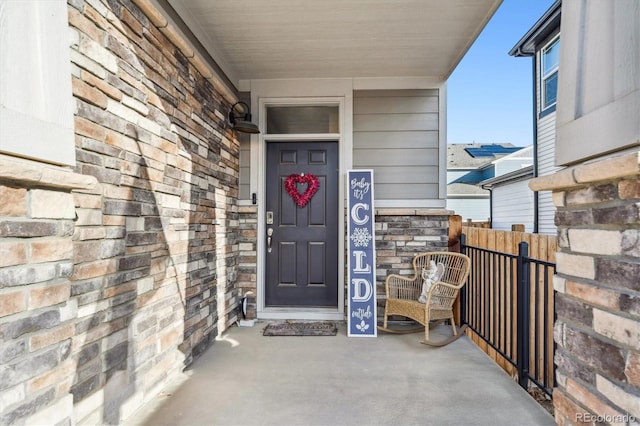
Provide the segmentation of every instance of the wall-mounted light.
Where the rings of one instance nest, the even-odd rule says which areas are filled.
[[[251,122],[251,115],[249,106],[245,102],[239,101],[234,104],[231,108],[228,115],[228,119],[234,130],[245,133],[250,133],[255,134],[260,132],[258,128],[255,124]]]

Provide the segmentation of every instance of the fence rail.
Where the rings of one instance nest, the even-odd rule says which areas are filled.
[[[519,382],[526,389],[532,383],[551,396],[554,383],[553,357],[554,353],[553,332],[554,315],[552,278],[555,271],[555,237],[533,234],[464,227],[461,250],[471,258],[471,273],[461,296],[461,321],[469,325],[468,332],[473,341]]]

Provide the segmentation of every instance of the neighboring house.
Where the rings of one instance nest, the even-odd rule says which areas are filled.
[[[446,80],[500,4],[500,0],[447,0],[292,2],[288,0],[230,2],[202,0],[47,0],[20,2],[0,0],[0,293],[0,424],[119,424],[201,354],[236,319],[239,300],[250,292],[249,316],[261,318],[345,320],[347,296],[345,242],[345,173],[354,168],[374,169],[376,208],[360,218],[375,219],[378,284],[388,272],[408,267],[415,252],[448,248],[446,105]],[[297,208],[282,184],[288,175],[315,174],[321,187],[305,208]],[[239,126],[260,134],[240,135]]]
[[[486,221],[490,219],[490,192],[477,184],[496,175],[495,160],[517,151],[522,148],[508,144],[448,144],[447,149],[447,209],[451,210],[462,217],[464,221],[470,220],[475,221]]]
[[[533,192],[528,185],[530,180],[533,176],[533,147],[529,146],[497,160],[493,162],[495,173],[495,177],[486,180],[479,183],[480,187],[490,192],[490,207],[491,229],[511,230],[513,224],[523,224],[526,232],[533,232],[534,226],[534,213],[535,209]]]
[[[534,135],[533,139],[534,153],[534,176],[542,176],[554,173],[563,168],[555,165],[556,127],[556,106],[558,99],[558,86],[560,39],[561,2],[557,0],[511,50],[508,54],[518,57],[532,57],[533,62],[534,100],[533,110],[534,120]],[[534,195],[534,220],[533,232],[547,234],[555,234],[557,230],[554,221],[556,209],[552,201],[551,191],[536,191]]]

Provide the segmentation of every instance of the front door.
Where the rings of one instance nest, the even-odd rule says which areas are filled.
[[[266,226],[267,234],[265,300],[265,307],[338,307],[338,186],[339,170],[337,142],[269,142],[267,146],[266,187]],[[305,193],[316,177],[319,187],[311,198],[305,197]],[[289,179],[289,191],[293,181],[297,194],[291,195],[286,189],[287,177],[295,175],[301,178]],[[302,204],[308,199],[304,206],[299,206],[293,199],[297,197]]]

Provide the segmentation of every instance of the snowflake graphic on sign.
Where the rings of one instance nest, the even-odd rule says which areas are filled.
[[[372,238],[372,236],[366,228],[356,228],[351,236],[351,240],[353,241],[355,247],[364,247],[368,246]]]

